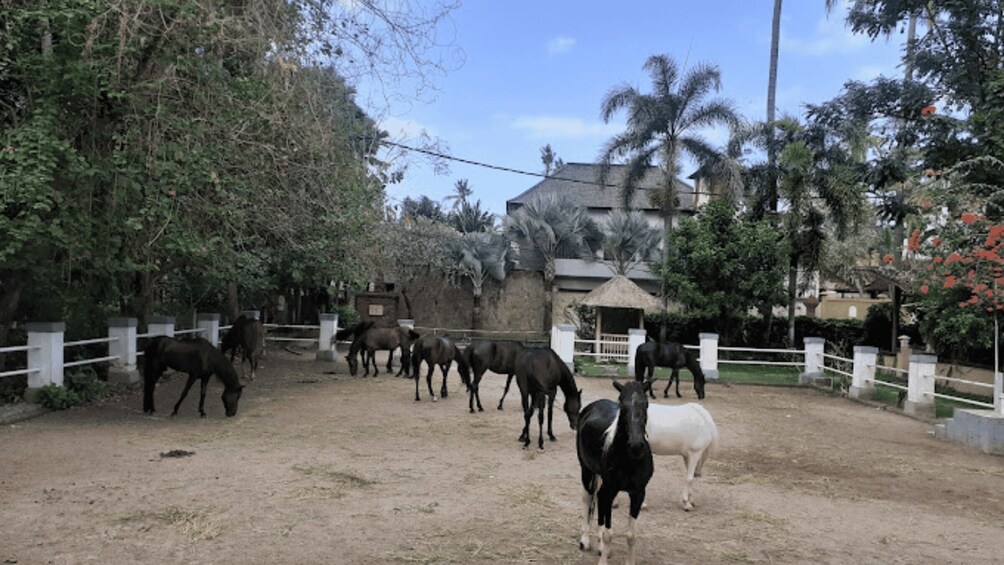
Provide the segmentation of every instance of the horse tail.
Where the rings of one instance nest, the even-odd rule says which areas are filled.
[[[458,371],[462,381],[468,391],[470,391],[472,386],[470,372],[470,365],[468,358],[469,354],[467,353],[470,348],[470,345],[463,351],[454,345],[454,359],[458,365]]]

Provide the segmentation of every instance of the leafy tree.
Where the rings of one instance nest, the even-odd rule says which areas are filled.
[[[553,172],[564,166],[564,162],[553,150],[550,144],[547,144],[540,149],[541,159],[544,166],[544,176],[547,177],[551,176]]]
[[[462,233],[489,232],[493,231],[495,224],[495,216],[489,212],[482,210],[480,200],[473,203],[464,201],[459,208],[450,213],[448,217],[450,224],[458,231]]]
[[[650,225],[644,214],[638,211],[627,212],[622,210],[614,210],[602,221],[603,237],[602,248],[605,261],[615,274],[624,275],[640,263],[650,261],[658,252],[658,247],[661,240],[661,232]]]
[[[556,273],[555,260],[560,257],[570,257],[591,258],[598,247],[601,237],[599,230],[585,208],[575,206],[565,198],[552,194],[532,198],[504,220],[504,229],[507,236],[519,244],[539,253],[544,261],[545,304],[543,322],[544,329],[551,327]]]
[[[427,196],[423,195],[417,200],[407,196],[402,203],[401,208],[401,217],[405,219],[426,218],[435,221],[443,221],[446,217],[440,204]]]
[[[772,308],[785,302],[782,280],[785,267],[786,243],[778,238],[774,228],[767,220],[751,221],[738,218],[726,201],[712,200],[697,217],[684,219],[669,235],[670,248],[664,268],[659,269],[673,300],[679,302],[690,315],[715,320],[724,343],[734,343],[740,322],[750,310],[758,310],[769,324]]]
[[[489,277],[500,282],[504,280],[507,272],[515,263],[518,254],[506,238],[500,234],[480,233],[466,233],[454,242],[450,249],[450,263],[449,272],[455,279],[466,278],[472,282],[474,304],[472,318],[472,329],[479,329],[481,319],[481,299],[484,283]]]

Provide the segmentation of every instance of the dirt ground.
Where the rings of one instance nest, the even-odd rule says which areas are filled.
[[[458,376],[451,374],[449,399],[413,401],[414,382],[383,374],[376,378],[349,377],[343,361],[333,364],[272,349],[255,382],[247,384],[236,418],[224,417],[218,382],[210,384],[205,420],[197,416],[197,386],[175,419],[168,415],[184,381],[179,375],[157,387],[157,415],[143,416],[139,391],[96,405],[49,414],[0,428],[0,563],[456,563],[489,562],[595,563],[598,556],[578,551],[582,494],[572,432],[562,411],[555,412],[556,442],[524,452],[516,439],[522,424],[515,384],[502,412],[495,409],[505,378],[489,373],[482,386],[486,412],[471,415]],[[933,438],[931,424],[810,390],[709,384],[705,404],[719,426],[722,445],[695,486],[696,510],[684,513],[679,502],[683,471],[681,458],[659,457],[639,524],[638,556],[641,563],[991,563],[1004,557],[1004,460]],[[626,503],[614,512],[613,563],[625,560]],[[607,379],[577,377],[585,401],[616,396]],[[183,457],[166,457],[175,449],[194,453]],[[685,381],[684,402],[696,398]]]

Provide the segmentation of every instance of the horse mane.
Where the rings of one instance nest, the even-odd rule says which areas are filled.
[[[553,362],[557,363],[561,377],[558,382],[558,385],[567,399],[570,395],[576,395],[580,393],[575,382],[573,373],[554,351],[549,349],[551,352]]]
[[[693,374],[696,380],[698,374],[703,381],[705,376],[696,355],[692,351],[685,349],[682,345],[680,346],[683,350],[688,370]]]

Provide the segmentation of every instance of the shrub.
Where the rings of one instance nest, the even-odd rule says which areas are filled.
[[[42,387],[39,391],[38,402],[43,406],[55,410],[62,410],[82,404],[79,394],[65,387],[53,384],[49,384]]]
[[[87,403],[109,394],[109,384],[99,379],[95,371],[90,367],[84,367],[66,375],[64,379],[65,386],[46,385],[39,390],[39,405],[55,410],[62,410]]]

